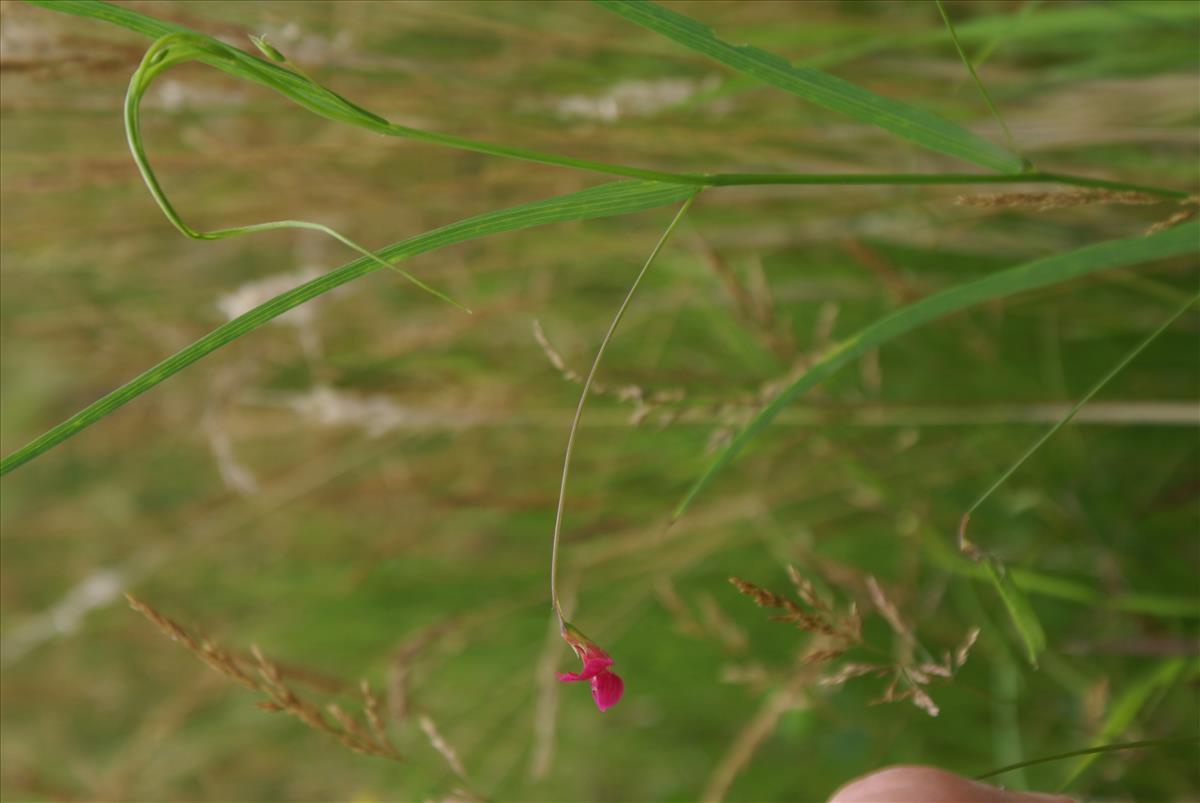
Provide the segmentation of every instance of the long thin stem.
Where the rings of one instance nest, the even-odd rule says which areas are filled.
[[[1041,757],[1004,766],[979,775],[974,776],[974,780],[984,780],[1011,771],[1027,767],[1083,755],[1133,749],[1164,746],[1178,744],[1200,742],[1200,736],[1193,736],[1168,739],[1146,740],[1110,744],[1087,748]]]
[[[982,96],[991,113],[1003,130],[1009,150],[1017,150],[1010,130],[993,102],[989,92],[978,75],[974,66],[961,45],[954,27],[941,0],[934,0],[962,62],[966,67],[972,79]]]
[[[966,528],[971,514],[978,508],[1006,481],[1052,436],[1075,417],[1078,412],[1107,384],[1192,306],[1200,301],[1200,293],[1191,298],[1120,360],[1080,398],[1067,414],[1026,449],[1017,460],[970,505],[963,515],[960,523],[958,536],[960,549],[969,554],[977,552],[966,539]]]
[[[687,212],[701,190],[697,189],[683,204],[662,235],[634,280],[611,322],[601,342],[584,382],[570,428],[565,452],[553,532],[550,571],[550,588],[553,608],[562,626],[565,621],[557,590],[557,573],[559,548],[569,468],[578,427],[583,409],[594,378],[606,349],[613,335],[646,273]]]

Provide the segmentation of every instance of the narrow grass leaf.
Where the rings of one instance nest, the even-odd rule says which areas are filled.
[[[1008,765],[974,776],[974,780],[983,780],[1028,767],[1085,755],[1128,750],[1171,746],[1175,745],[1200,742],[1200,735],[1166,739],[1144,740],[1109,744],[1040,757]]]
[[[938,318],[984,302],[1078,278],[1100,270],[1126,266],[1196,252],[1200,243],[1200,223],[1193,222],[1150,236],[1138,236],[1100,243],[1026,263],[985,277],[938,292],[883,317],[851,337],[835,345],[798,377],[748,423],[717,456],[686,494],[675,510],[675,518],[681,516],[721,469],[725,466],[794,399],[864,353]]]
[[[1144,338],[1096,382],[1072,407],[1065,415],[1026,449],[966,510],[960,523],[959,532],[960,546],[970,549],[974,549],[967,540],[965,534],[969,518],[979,507],[1056,433],[1076,416],[1085,405],[1119,373],[1191,307],[1200,301],[1200,293],[1189,299],[1168,318]]]
[[[1108,742],[1125,732],[1156,691],[1170,687],[1187,669],[1193,678],[1200,673],[1200,660],[1180,658],[1164,660],[1138,679],[1117,698],[1092,744],[1098,746]],[[1067,788],[1095,761],[1098,752],[1080,756],[1070,767],[1060,788]]]
[[[1015,144],[1011,132],[999,111],[995,105],[985,85],[979,77],[975,67],[961,45],[953,24],[941,0],[934,0],[953,42],[955,48],[976,87],[982,96],[986,105],[994,118],[1002,128],[1008,148],[1015,150]]]
[[[1113,594],[1095,588],[1083,582],[1069,578],[1010,565],[1008,571],[1016,587],[1025,593],[1049,597],[1091,607],[1167,618],[1200,619],[1200,597],[1185,597],[1135,592]],[[986,579],[988,570],[982,563],[972,561],[950,545],[940,532],[930,528],[922,530],[921,543],[924,556],[940,569],[959,576],[977,579]]]
[[[0,463],[0,476],[44,453],[196,361],[286,312],[334,288],[381,269],[378,259],[363,257],[279,295],[214,330],[93,403],[3,459]],[[650,182],[632,181],[610,183],[578,192],[475,216],[385,247],[376,252],[385,260],[395,261],[455,244],[495,234],[566,221],[621,215],[681,201],[693,193],[695,188]]]
[[[642,0],[592,0],[606,9],[740,72],[836,112],[881,128],[921,146],[1005,173],[1020,173],[1024,167],[1023,159],[997,145],[927,111],[882,96],[814,68],[794,66],[781,57],[754,47],[732,45],[718,38],[710,28],[691,18]]]
[[[986,558],[984,562],[988,578],[1001,598],[1009,615],[1021,638],[1028,661],[1035,669],[1038,664],[1038,657],[1046,646],[1046,637],[1040,622],[1032,606],[1024,595],[1018,588],[1001,562],[994,558]]]

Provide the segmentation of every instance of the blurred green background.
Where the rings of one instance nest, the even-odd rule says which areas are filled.
[[[549,620],[547,574],[555,492],[577,387],[557,372],[531,329],[536,318],[569,367],[583,373],[619,300],[672,214],[670,209],[501,235],[417,257],[407,268],[468,304],[467,317],[389,275],[372,274],[227,347],[2,481],[0,794],[7,800],[688,800],[821,800],[854,775],[894,762],[932,763],[967,774],[1088,745],[1123,710],[1132,716],[1110,740],[1194,735],[1200,711],[1195,665],[1140,694],[1166,662],[1197,654],[1200,458],[1196,314],[1183,317],[975,514],[973,537],[1013,565],[1086,590],[1091,602],[1031,594],[1050,644],[1037,672],[1028,666],[995,592],[963,575],[952,541],[962,510],[1096,379],[1197,288],[1194,258],[1114,272],[976,308],[905,336],[801,398],[672,530],[666,518],[713,448],[797,365],[891,309],[941,288],[1067,248],[1139,233],[1178,207],[1097,205],[1047,211],[956,206],[964,188],[782,187],[708,191],[661,256],[611,346],[599,382],[640,388],[651,409],[602,394],[585,410],[568,496],[562,582],[577,624],[612,653],[628,687],[621,704],[601,716],[582,687],[556,685],[551,672],[577,666]],[[961,170],[962,166],[730,73],[592,5],[571,3],[181,3],[128,4],[249,49],[246,33],[262,34],[316,79],[394,122],[491,141],[663,169],[815,172]],[[99,23],[8,2],[0,4],[2,445],[5,454],[239,311],[353,256],[317,234],[282,232],[207,244],[182,239],[156,209],[125,149],[120,109],[126,84],[149,41]],[[320,120],[264,90],[190,64],[153,85],[143,111],[148,154],[185,220],[202,230],[286,217],[322,221],[372,248],[478,213],[597,184],[599,177],[393,140]],[[1200,5],[1156,3],[949,3],[948,8],[1023,153],[1043,168],[1197,191]],[[1000,138],[930,2],[681,3],[670,6],[712,24],[725,39],[759,45]],[[907,702],[875,705],[886,679],[817,686],[822,667],[796,667],[810,637],[767,617],[726,583],[731,574],[786,594],[791,563],[833,599],[871,608],[864,581],[874,574],[925,645],[940,655],[976,625],[983,633],[962,673],[928,688],[942,712],[934,719]],[[312,700],[352,706],[359,677],[393,693],[391,727],[405,764],[360,756],[257,701],[159,634],[119,598],[125,588],[236,652],[259,644]],[[1102,756],[1069,791],[1104,800],[1186,800],[1200,793],[1195,744]],[[1054,789],[1068,769],[1059,762],[1001,778],[1010,785]],[[463,763],[459,778],[418,726],[426,716]],[[868,614],[866,640],[890,650],[887,624]]]

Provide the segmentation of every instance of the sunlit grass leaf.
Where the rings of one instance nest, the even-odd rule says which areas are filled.
[[[984,563],[988,577],[1001,598],[1009,615],[1021,638],[1027,658],[1033,667],[1037,667],[1039,654],[1046,648],[1046,639],[1044,631],[1031,605],[1022,591],[1018,588],[1001,562],[994,558],[985,558]]]
[[[1019,265],[977,280],[943,290],[883,317],[851,337],[836,344],[787,387],[749,422],[720,452],[698,480],[693,484],[675,510],[675,518],[681,516],[720,470],[724,467],[795,398],[837,371],[842,366],[870,350],[937,318],[988,301],[1074,279],[1097,271],[1177,256],[1198,250],[1200,243],[1200,223],[1192,222],[1151,236],[1137,236],[1100,243]]]
[[[292,309],[343,284],[382,268],[377,261],[363,257],[281,294],[219,327],[88,406],[5,458],[0,464],[0,474],[4,474],[49,450],[201,358]],[[578,192],[475,216],[379,249],[377,253],[386,261],[395,261],[489,235],[560,222],[625,214],[681,201],[694,193],[696,188],[639,181],[609,183]]]
[[[781,57],[754,47],[732,45],[718,38],[710,28],[697,21],[644,0],[593,0],[600,6],[742,73],[836,112],[881,128],[924,147],[1005,173],[1019,173],[1023,168],[1023,160],[1013,153],[927,111],[873,93],[861,87],[816,69],[794,66]]]
[[[1192,676],[1200,674],[1200,660],[1179,657],[1162,661],[1125,690],[1114,702],[1099,732],[1092,741],[1093,747],[1112,741],[1126,731],[1153,694],[1159,689],[1168,688],[1188,669]],[[1062,784],[1062,788],[1069,786],[1096,760],[1099,754],[1093,753],[1081,756],[1071,765]]]

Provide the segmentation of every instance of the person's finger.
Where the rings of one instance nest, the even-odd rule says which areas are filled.
[[[874,772],[849,782],[834,793],[828,803],[1074,803],[1070,798],[1054,795],[1010,791],[971,780],[937,768],[922,766],[896,766]]]

